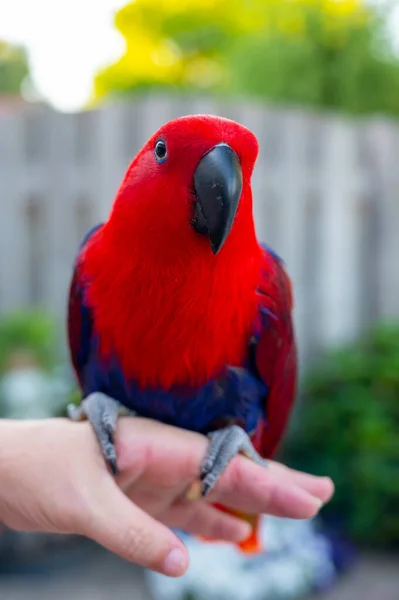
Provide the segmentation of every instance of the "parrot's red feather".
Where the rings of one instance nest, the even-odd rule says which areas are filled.
[[[261,279],[258,288],[258,300],[260,311],[268,316],[267,325],[263,328],[257,345],[256,364],[259,374],[269,388],[266,410],[267,419],[259,428],[253,440],[254,444],[263,457],[269,458],[274,455],[284,434],[295,398],[297,379],[297,352],[292,319],[293,299],[291,282],[281,261],[264,249],[261,273]]]

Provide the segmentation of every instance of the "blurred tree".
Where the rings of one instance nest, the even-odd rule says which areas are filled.
[[[352,113],[368,113],[381,112],[399,114],[399,57],[395,56],[387,30],[388,12],[368,9],[360,0],[299,0],[291,2],[277,2],[269,12],[271,18],[268,31],[249,36],[237,42],[231,54],[231,91],[270,99],[280,103],[290,103],[341,110]]]
[[[126,40],[126,51],[119,61],[99,73],[95,79],[95,92],[97,97],[101,97],[109,93],[129,91],[133,89],[164,86],[211,88],[222,86],[227,72],[223,64],[223,60],[229,49],[233,40],[240,36],[246,28],[250,31],[257,27],[255,22],[247,23],[253,9],[244,10],[244,0],[202,0],[196,3],[191,3],[185,0],[138,0],[127,5],[116,14],[115,23],[117,28]]]
[[[399,58],[395,56],[386,29],[388,11],[382,11],[382,2],[377,10],[359,0],[202,0],[196,3],[179,0],[136,0],[116,13],[115,25],[126,41],[126,52],[117,62],[97,73],[94,84],[94,95],[97,100],[111,94],[121,94],[151,88],[207,90],[263,98],[282,103],[292,103],[338,109],[356,113],[377,112],[399,113]]]
[[[22,83],[29,73],[29,68],[27,56],[24,49],[0,40],[0,94],[6,94],[19,95],[20,93]]]

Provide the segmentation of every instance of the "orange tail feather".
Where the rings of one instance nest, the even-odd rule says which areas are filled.
[[[245,554],[258,554],[263,553],[264,549],[260,540],[259,530],[260,520],[260,515],[253,515],[232,510],[220,505],[215,504],[214,507],[221,511],[241,519],[249,523],[252,527],[252,532],[248,538],[235,544],[240,551]],[[214,543],[220,541],[209,538],[199,537],[204,541]]]

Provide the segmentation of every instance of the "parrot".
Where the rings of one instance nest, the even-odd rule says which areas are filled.
[[[282,440],[296,396],[297,376],[297,351],[293,321],[293,287],[284,262],[274,250],[258,241],[255,229],[251,181],[259,150],[257,136],[243,125],[224,117],[202,114],[178,117],[162,125],[133,158],[115,195],[107,220],[90,229],[81,243],[72,269],[67,310],[67,329],[70,357],[82,395],[81,403],[68,406],[68,416],[75,421],[87,419],[92,426],[106,462],[114,475],[118,474],[115,437],[118,419],[122,414],[136,415],[206,435],[210,442],[198,478],[200,497],[207,497],[236,454],[242,454],[266,468]],[[242,552],[259,552],[259,516],[245,515],[215,504],[217,508],[245,519],[253,526],[251,536],[237,545]]]

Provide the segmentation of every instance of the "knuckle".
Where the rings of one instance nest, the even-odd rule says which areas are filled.
[[[135,561],[140,558],[140,561],[147,559],[151,543],[148,535],[142,527],[133,526],[126,529],[123,535],[122,543],[121,543],[124,553],[128,560]]]
[[[263,491],[263,503],[265,506],[265,510],[269,511],[273,514],[276,510],[276,507],[279,503],[279,491],[277,487],[273,483],[269,483],[269,485],[264,485],[262,489]]]

